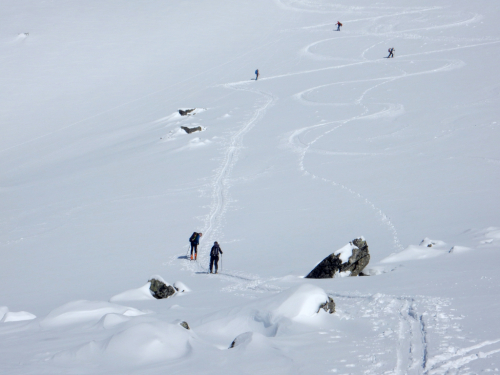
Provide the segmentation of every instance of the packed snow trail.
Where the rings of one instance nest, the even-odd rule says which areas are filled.
[[[243,145],[244,136],[253,128],[264,115],[266,110],[273,104],[276,99],[272,94],[250,89],[240,87],[236,84],[229,83],[223,86],[229,89],[236,90],[248,91],[259,95],[258,104],[250,119],[246,120],[240,128],[231,134],[224,151],[223,161],[221,165],[217,170],[211,184],[212,188],[212,202],[210,212],[208,215],[200,244],[200,250],[198,253],[198,261],[194,263],[190,263],[192,271],[203,271],[208,272],[209,253],[213,243],[218,237],[220,241],[221,229],[224,215],[227,209],[230,185],[228,183],[233,168],[237,162],[239,153]]]

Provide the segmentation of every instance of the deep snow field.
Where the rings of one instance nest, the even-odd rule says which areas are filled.
[[[418,1],[238,0],[131,1],[3,0],[0,4],[0,197],[0,374],[467,374],[500,373],[500,193],[500,58],[499,1],[429,0]],[[365,236],[372,258],[365,271],[372,276],[312,280],[303,278],[319,261],[358,236]],[[169,299],[155,300],[148,291],[148,280],[155,275],[184,289]],[[219,275],[207,275],[208,253],[216,240],[224,252]],[[193,231],[203,232],[197,263],[187,260],[188,239]],[[336,302],[335,314],[317,308],[330,295]],[[180,117],[179,108],[197,108],[191,116]],[[202,127],[203,131],[187,134],[179,127]],[[387,59],[388,47],[395,47],[395,58]],[[190,331],[178,324],[187,321]],[[336,21],[344,23],[337,33]]]

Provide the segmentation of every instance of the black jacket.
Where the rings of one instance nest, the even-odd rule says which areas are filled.
[[[212,257],[218,257],[220,252],[221,255],[222,254],[223,254],[222,250],[221,250],[219,245],[214,245],[211,250],[210,255]]]

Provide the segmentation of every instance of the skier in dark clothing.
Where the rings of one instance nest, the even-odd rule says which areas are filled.
[[[223,254],[223,253],[218,243],[219,242],[214,242],[214,244],[211,250],[210,255],[210,273],[212,273],[212,269],[214,264],[215,266],[215,274],[219,273],[218,272],[218,268],[219,254]]]
[[[258,68],[255,72],[256,77],[255,80],[258,80],[259,75],[259,71]]]
[[[191,244],[191,260],[193,260],[193,249],[194,251],[194,260],[198,259],[197,258],[197,247],[199,244],[200,238],[202,235],[202,233],[200,233],[194,232],[190,238],[189,240]]]
[[[340,31],[340,27],[344,26],[342,24],[342,22],[341,24],[339,20],[336,24],[337,26],[337,30],[335,31]]]
[[[391,48],[388,49],[389,54],[387,58],[393,58],[394,56],[395,49],[391,47]]]

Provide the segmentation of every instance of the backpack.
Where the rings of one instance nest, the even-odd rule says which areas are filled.
[[[197,232],[194,232],[189,239],[189,242],[193,242],[195,241],[198,234]]]
[[[218,257],[219,253],[219,246],[216,246],[214,245],[211,250],[211,254],[210,252],[211,257]]]
[[[339,24],[338,22],[339,26],[343,26],[342,23],[339,22]]]

